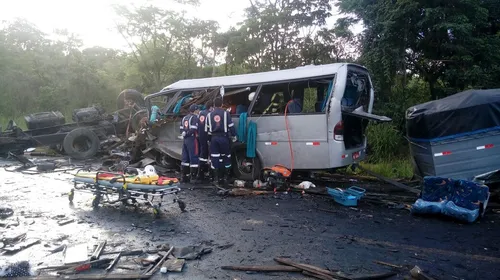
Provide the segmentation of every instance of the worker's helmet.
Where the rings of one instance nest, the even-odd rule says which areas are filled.
[[[255,92],[253,92],[249,94],[248,98],[250,102],[252,102],[255,96]]]
[[[196,112],[194,111],[198,110],[198,106],[196,104],[192,104],[189,108],[190,113],[191,112]]]

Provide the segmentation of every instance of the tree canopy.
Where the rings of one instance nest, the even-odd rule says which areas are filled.
[[[115,29],[130,46],[125,51],[97,47],[83,47],[83,43],[76,35],[61,29],[55,34],[46,34],[25,19],[2,24],[0,31],[0,117],[15,118],[31,112],[50,110],[59,110],[67,113],[72,109],[98,103],[111,107],[118,93],[124,88],[134,88],[146,94],[156,92],[167,85],[181,79],[195,78],[283,69],[309,64],[322,64],[336,62],[355,62],[366,66],[371,72],[377,94],[375,109],[394,118],[392,126],[399,134],[403,130],[405,109],[414,104],[442,97],[470,88],[500,88],[500,4],[497,0],[378,0],[250,0],[242,20],[227,30],[221,30],[217,22],[188,17],[185,13],[149,5],[138,7],[115,6],[115,12],[119,17]],[[199,0],[173,0],[187,9],[199,4]],[[364,28],[360,34],[353,33],[355,24],[361,24]]]

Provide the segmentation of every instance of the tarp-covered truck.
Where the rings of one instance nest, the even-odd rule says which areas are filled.
[[[414,161],[416,173],[422,176],[437,176],[458,179],[472,180],[476,176],[500,169],[500,89],[491,89],[489,90],[469,90],[441,99],[414,106],[408,109],[406,115],[406,126],[407,134],[410,144],[411,155]]]

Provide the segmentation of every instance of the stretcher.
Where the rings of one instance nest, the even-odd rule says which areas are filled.
[[[73,202],[75,191],[91,193],[95,195],[91,203],[94,208],[98,207],[100,203],[105,204],[113,204],[121,202],[124,205],[133,205],[139,202],[144,202],[148,206],[152,207],[154,216],[157,217],[160,213],[161,208],[164,196],[169,195],[174,195],[173,203],[177,203],[183,212],[186,204],[178,199],[177,194],[180,191],[178,179],[174,178],[163,177],[156,175],[142,175],[140,176],[100,171],[96,172],[86,172],[83,170],[78,170],[73,179],[74,185],[69,194],[69,202]]]

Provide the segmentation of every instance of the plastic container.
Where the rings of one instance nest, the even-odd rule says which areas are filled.
[[[358,187],[353,186],[353,187],[348,188],[347,190],[343,190],[339,188],[328,188],[327,186],[327,191],[329,195],[333,197],[334,201],[342,205],[350,207],[354,207],[357,206],[358,202],[359,199],[364,196],[366,190]]]
[[[25,120],[27,127],[29,130],[45,128],[57,126],[65,124],[65,117],[61,112],[57,111],[52,111],[50,112],[44,112],[36,113],[25,116]]]

